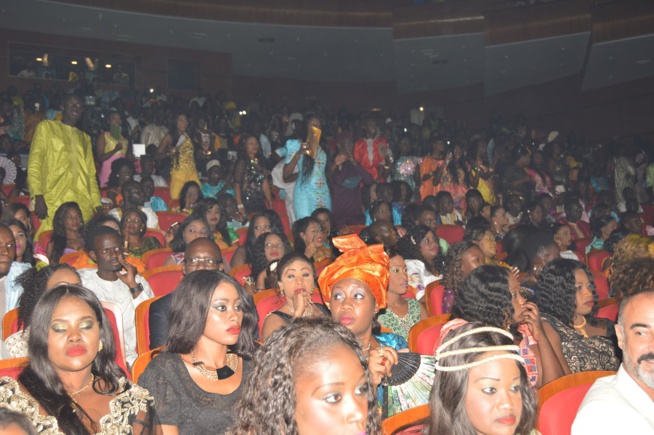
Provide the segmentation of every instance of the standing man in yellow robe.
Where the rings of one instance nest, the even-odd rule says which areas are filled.
[[[60,204],[70,201],[77,202],[82,212],[84,221],[87,222],[93,215],[95,211],[101,211],[100,194],[96,178],[96,170],[90,137],[75,126],[83,114],[82,100],[77,95],[67,95],[62,102],[62,121],[44,120],[37,125],[32,141],[28,164],[28,182],[30,193],[35,205],[35,213],[42,222],[37,234],[53,228],[53,217]]]

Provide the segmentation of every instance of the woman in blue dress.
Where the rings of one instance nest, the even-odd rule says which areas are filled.
[[[286,159],[283,171],[284,182],[291,182],[296,179],[293,196],[295,216],[297,220],[310,216],[313,211],[318,208],[325,208],[331,211],[331,199],[329,186],[327,180],[327,154],[319,144],[314,158],[311,154],[310,145],[295,138],[291,138],[286,143]],[[321,121],[316,116],[308,119],[308,128],[314,127],[321,130]],[[297,138],[307,137],[298,131]]]
[[[324,301],[329,308],[333,319],[349,329],[357,338],[367,359],[372,383],[375,387],[379,386],[385,376],[390,376],[391,367],[398,363],[398,351],[408,350],[408,344],[402,337],[391,333],[373,333],[373,329],[380,329],[374,320],[378,311],[387,307],[387,295],[390,261],[381,244],[368,246],[355,234],[350,235],[333,238],[333,245],[343,253],[335,261],[324,269],[319,278],[319,285]],[[379,401],[382,392],[381,388],[377,392]]]

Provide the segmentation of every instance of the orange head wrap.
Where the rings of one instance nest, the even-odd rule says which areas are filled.
[[[323,299],[328,306],[331,300],[332,288],[334,284],[343,279],[350,278],[362,281],[370,288],[379,309],[387,308],[387,289],[389,281],[389,273],[390,259],[383,249],[383,245],[379,244],[368,246],[355,234],[333,238],[332,243],[343,253],[335,261],[324,269],[318,280]]]

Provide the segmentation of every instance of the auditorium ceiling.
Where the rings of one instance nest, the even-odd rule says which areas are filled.
[[[51,34],[230,53],[234,76],[273,77],[304,80],[352,82],[395,82],[399,93],[408,93],[461,87],[483,83],[486,96],[577,74],[580,78],[580,91],[594,89],[654,75],[654,2],[649,0],[615,1],[568,0],[543,2],[534,6],[515,6],[516,1],[454,0],[437,4],[413,5],[409,2],[327,1],[318,2],[286,0],[266,2],[252,0],[239,2],[162,0],[1,0],[0,5],[0,27]]]

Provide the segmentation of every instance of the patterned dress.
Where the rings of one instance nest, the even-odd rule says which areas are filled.
[[[331,210],[331,199],[329,187],[326,176],[327,155],[321,147],[318,147],[318,151],[315,160],[313,170],[309,176],[305,177],[302,170],[303,160],[307,157],[303,153],[296,164],[299,170],[293,196],[295,215],[297,220],[310,216],[315,209],[323,207]],[[295,153],[299,151],[301,145],[298,140],[288,140],[286,144],[287,153],[286,164],[290,163]]]
[[[402,181],[407,182],[413,191],[415,192],[416,189],[414,173],[418,170],[423,158],[412,156],[400,156],[395,162],[392,172],[392,179],[395,181]]]
[[[391,330],[396,334],[407,340],[409,331],[413,326],[420,321],[421,316],[420,303],[415,299],[407,299],[408,305],[409,305],[407,314],[403,317],[400,317],[387,308],[385,313],[379,316],[378,315],[378,320],[381,325]]]
[[[613,345],[608,338],[599,336],[594,336],[587,338],[572,328],[565,325],[557,319],[547,315],[542,315],[542,320],[548,322],[560,336],[563,354],[572,373],[601,370],[606,371],[617,371],[620,363]]]
[[[244,207],[247,214],[260,212],[266,209],[265,204],[265,199],[263,189],[263,185],[265,181],[265,175],[262,169],[255,162],[248,160],[244,169],[241,187],[241,196]]]
[[[122,392],[116,395],[109,403],[110,412],[101,418],[98,423],[101,430],[99,434],[107,435],[120,434],[141,434],[150,433],[153,414],[153,400],[147,390],[122,377],[119,388]],[[40,414],[38,402],[32,397],[22,392],[17,381],[9,377],[2,377],[0,381],[0,406],[20,413],[28,417],[35,427],[38,434],[51,435],[63,435],[59,428],[57,420],[52,416]]]

